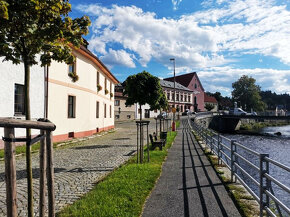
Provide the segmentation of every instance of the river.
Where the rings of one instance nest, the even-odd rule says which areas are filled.
[[[269,157],[289,167],[290,167],[290,125],[285,126],[273,127],[266,127],[260,130],[261,136],[245,135],[239,135],[225,134],[226,138],[234,139],[245,146],[257,152],[269,154]],[[288,187],[290,187],[290,173],[277,167],[270,163],[270,175],[274,177]],[[280,189],[276,184],[272,183],[274,194],[290,208],[290,194]],[[252,162],[259,167],[259,161],[257,157],[246,152],[241,149],[237,151],[239,152]],[[239,163],[257,180],[259,180],[259,174],[255,170],[250,168],[247,164],[240,160]],[[258,188],[246,177],[240,173],[239,173],[244,180],[245,180],[258,195]],[[282,136],[277,136],[273,133],[281,132]]]

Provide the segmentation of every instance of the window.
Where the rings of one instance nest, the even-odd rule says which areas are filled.
[[[131,115],[127,115],[127,119],[131,119]]]
[[[69,95],[68,98],[68,118],[75,118],[75,109],[76,101],[76,97],[74,96]]]
[[[141,114],[141,109],[138,109],[138,114]]]
[[[188,102],[191,102],[190,98],[191,99],[189,94],[188,96]]]
[[[120,115],[115,115],[115,119],[119,119],[120,117]]]
[[[104,118],[106,118],[106,104],[104,104]]]
[[[69,64],[69,74],[76,74],[76,63],[75,62],[71,64]]]
[[[17,115],[25,115],[25,106],[24,101],[25,103],[24,89],[24,85],[16,84],[15,85],[14,102],[14,114]]]
[[[167,95],[167,99],[170,100],[170,92],[168,92]]]
[[[184,101],[187,102],[187,95],[185,93],[184,97]]]
[[[172,100],[176,99],[175,98],[175,94],[173,92],[172,94]]]
[[[110,81],[110,95],[112,92],[112,83]]]
[[[115,104],[113,105],[117,106],[120,106],[120,100],[115,100]]]
[[[112,106],[110,104],[110,118],[112,118]]]
[[[197,102],[197,97],[195,95],[194,99],[194,103],[196,106]]]
[[[181,103],[183,100],[183,94],[181,94]]]
[[[96,105],[96,118],[99,118],[99,102],[97,100]]]
[[[100,74],[97,70],[97,85],[101,84],[100,83]]]
[[[197,84],[195,83],[194,87],[195,85],[195,90],[197,88]]]
[[[105,78],[105,82],[104,87],[105,85],[105,90],[107,90],[107,78]]]
[[[176,97],[176,101],[179,101],[179,93],[177,93]]]

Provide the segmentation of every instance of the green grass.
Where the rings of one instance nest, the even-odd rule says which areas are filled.
[[[94,189],[73,204],[67,207],[56,215],[61,217],[72,216],[111,216],[109,217],[117,216],[119,217],[140,216],[145,200],[148,196],[153,188],[161,172],[162,163],[167,155],[167,150],[171,145],[177,133],[175,131],[168,134],[166,147],[161,151],[158,149],[150,152],[150,161],[143,164],[136,164],[136,156],[132,158],[125,164],[121,166],[106,177],[95,186]]]
[[[15,154],[17,155],[19,154],[26,153],[26,145],[22,145],[20,146],[16,146],[15,150]],[[40,143],[39,142],[34,144],[31,147],[31,151],[34,152],[38,150],[39,150],[40,146]],[[4,149],[0,149],[0,159],[3,158],[4,158]]]

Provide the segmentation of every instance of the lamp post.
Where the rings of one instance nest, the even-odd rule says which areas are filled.
[[[173,103],[174,107],[173,114],[172,131],[175,131],[175,113],[176,109],[175,106],[176,96],[175,81],[175,58],[172,58],[169,60],[173,62],[174,74],[174,105]]]

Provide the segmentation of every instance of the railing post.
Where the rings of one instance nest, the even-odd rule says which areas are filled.
[[[265,157],[269,157],[269,154],[260,154],[260,217],[263,217],[263,213],[264,207],[268,207],[269,209],[269,196],[263,192],[270,189],[270,184],[269,180],[265,177],[265,174],[268,173],[269,175],[269,162],[267,161],[265,161]],[[264,198],[264,194],[265,196],[265,201]]]
[[[231,182],[235,181],[233,179],[235,172],[235,167],[234,165],[236,161],[236,155],[235,157],[236,147],[236,143],[235,145],[236,140],[231,140]]]
[[[47,159],[46,155],[47,155],[46,141],[43,137],[40,141],[40,157],[39,155],[40,161],[40,172],[39,187],[40,185],[39,192],[39,215],[40,217],[44,217],[45,215],[45,206],[46,200],[45,202],[46,188],[46,175]],[[41,135],[44,135],[45,132],[42,130],[40,131]]]
[[[218,133],[217,141],[218,145],[217,143],[218,151],[217,149],[218,153],[218,164],[221,164],[221,158],[220,145],[220,133]]]
[[[52,132],[50,131],[46,131],[46,136],[47,154],[47,179],[48,197],[48,216],[50,217],[54,217],[55,215],[55,201],[54,182],[54,175],[53,156],[53,151]]]
[[[15,154],[14,156],[15,150],[15,143],[12,141],[5,141],[4,146],[5,156],[5,172],[6,192],[6,200],[7,212],[7,216],[12,217],[17,217],[17,204],[16,191],[17,193],[16,184],[16,167]],[[14,139],[14,128],[4,128],[4,137],[8,139]]]

